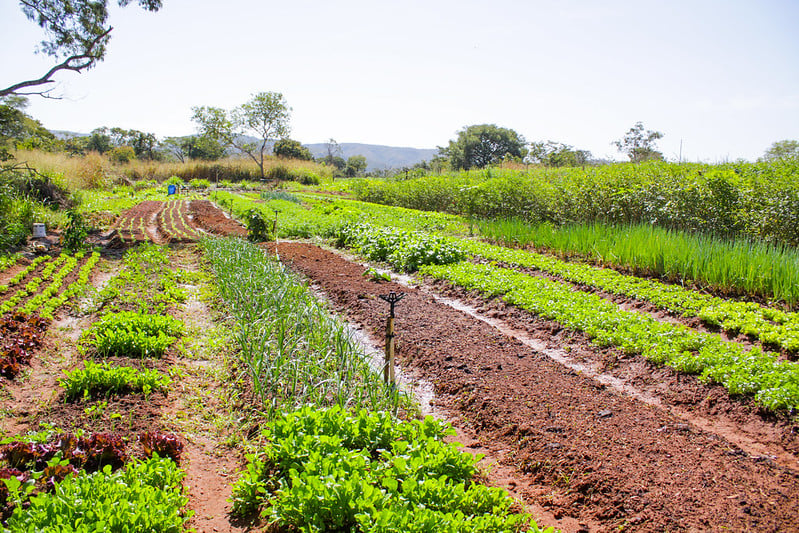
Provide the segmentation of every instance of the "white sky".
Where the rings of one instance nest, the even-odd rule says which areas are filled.
[[[308,143],[336,140],[424,148],[445,145],[465,125],[487,123],[513,128],[529,141],[554,140],[590,150],[596,157],[623,158],[612,145],[637,121],[666,135],[657,144],[667,158],[677,160],[681,141],[684,161],[756,160],[776,140],[799,138],[799,0],[726,0],[442,1],[178,0],[166,0],[160,12],[147,13],[135,4],[111,10],[112,38],[104,63],[83,74],[60,73],[58,90],[66,99],[55,101],[32,97],[28,112],[49,128],[85,132],[101,126],[143,130],[163,136],[192,134],[191,106],[236,107],[258,91],[281,91],[292,107],[292,138]],[[39,76],[53,63],[33,50],[44,34],[22,15],[17,0],[0,0],[0,87]]]

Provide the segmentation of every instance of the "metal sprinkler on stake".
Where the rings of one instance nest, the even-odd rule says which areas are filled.
[[[406,294],[391,292],[386,295],[379,295],[380,298],[390,304],[390,314],[387,320],[386,333],[385,355],[384,380],[387,384],[395,385],[395,370],[394,366],[395,348],[394,315],[395,304],[401,300]]]

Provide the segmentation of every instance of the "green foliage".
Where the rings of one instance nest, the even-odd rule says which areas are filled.
[[[165,390],[171,381],[169,377],[154,369],[138,369],[130,367],[113,367],[107,362],[100,364],[89,361],[84,361],[84,368],[79,368],[72,371],[65,371],[65,377],[60,380],[60,384],[65,389],[66,399],[70,401],[86,397],[96,398],[103,395],[122,394],[141,391],[147,396],[152,392],[158,390]]]
[[[313,157],[309,149],[305,147],[298,141],[286,138],[277,140],[273,147],[273,154],[278,157],[289,159],[307,160],[308,161],[313,160]]]
[[[154,315],[137,312],[121,312],[108,314],[98,321],[84,334],[87,338],[90,345],[94,347],[100,356],[160,357],[170,345],[176,341],[176,337],[183,333],[183,325],[179,320],[167,315]]]
[[[189,186],[195,189],[205,189],[209,188],[211,184],[208,179],[193,179],[189,181]]]
[[[645,131],[642,122],[637,122],[625,135],[621,140],[614,141],[613,144],[617,146],[618,151],[626,154],[633,163],[640,163],[646,161],[658,161],[663,160],[663,156],[661,152],[657,151],[654,142],[665,135],[660,132],[648,130]]]
[[[118,163],[128,163],[136,158],[136,154],[134,148],[130,146],[124,145],[122,146],[117,146],[108,151],[108,156],[111,161]]]
[[[110,466],[92,474],[71,475],[56,484],[52,493],[42,493],[30,497],[30,507],[17,506],[6,524],[10,531],[58,531],[62,533],[104,531],[138,531],[181,532],[192,513],[184,509],[189,499],[184,495],[181,483],[184,474],[172,460],[154,457],[145,461],[129,463],[125,469],[112,473]]]
[[[595,294],[577,291],[570,285],[524,274],[508,269],[462,262],[454,265],[422,267],[421,272],[466,288],[479,290],[488,296],[499,296],[509,303],[559,323],[567,328],[583,332],[601,346],[614,346],[628,354],[638,354],[658,364],[665,364],[678,371],[701,375],[700,379],[717,382],[727,387],[731,394],[753,394],[755,401],[767,409],[792,411],[799,408],[799,367],[790,362],[778,361],[775,354],[767,352],[756,346],[748,350],[741,344],[725,341],[718,335],[697,332],[685,326],[662,322],[646,315],[623,310],[613,303]]]
[[[674,284],[665,284],[654,280],[623,274],[616,271],[583,264],[560,260],[554,257],[521,250],[514,250],[471,241],[464,241],[460,244],[469,252],[488,260],[544,271],[576,284],[649,302],[660,308],[685,317],[698,317],[711,326],[718,326],[734,334],[741,333],[788,351],[799,351],[799,314],[762,306],[753,302],[729,301]],[[709,253],[717,261],[723,261],[719,254]],[[733,270],[729,265],[721,265],[722,270]],[[688,251],[691,247],[687,246],[681,249]],[[643,246],[643,242],[635,246]]]
[[[402,422],[387,413],[362,410],[352,413],[338,407],[322,410],[307,406],[299,411],[285,414],[272,422],[265,433],[271,444],[261,453],[249,455],[246,471],[233,487],[234,513],[243,515],[259,509],[277,526],[297,528],[302,531],[398,531],[399,527],[411,527],[410,531],[487,531],[510,532],[523,530],[530,517],[511,513],[512,501],[504,490],[486,487],[473,482],[478,458],[462,453],[454,445],[443,443],[443,437],[453,433],[450,427],[431,419]]]
[[[261,179],[266,179],[264,163],[268,141],[275,138],[285,138],[289,132],[290,108],[282,94],[277,92],[262,92],[256,94],[247,102],[229,112],[220,108],[201,106],[192,108],[193,113],[192,120],[197,123],[202,135],[211,138],[236,149],[247,155],[258,165],[261,172]],[[261,142],[251,143],[244,140],[247,135],[255,135]]]
[[[368,358],[354,341],[345,325],[334,319],[304,284],[297,279],[281,264],[253,245],[237,239],[208,238],[201,241],[205,256],[211,265],[218,288],[237,324],[235,339],[240,349],[239,356],[252,381],[253,391],[270,417],[282,409],[292,409],[307,403],[322,405],[331,404],[365,406],[373,409],[396,408],[401,398],[397,392],[388,387],[370,367]]]
[[[472,171],[400,181],[359,180],[352,188],[359,200],[423,210],[448,212],[488,219],[518,219],[533,223],[548,222],[556,226],[597,222],[614,225],[647,224],[670,229],[705,233],[722,237],[748,237],[763,241],[794,246],[799,245],[799,161],[783,160],[773,163],[736,163],[719,165],[662,163],[654,162],[636,164],[626,163],[584,168],[554,169],[535,168],[524,172],[491,168],[490,178],[486,171]]]
[[[532,162],[539,163],[552,167],[572,167],[585,165],[591,157],[590,151],[574,149],[572,146],[552,141],[545,142],[535,142],[531,143],[527,159]]]
[[[545,249],[566,259],[579,257],[590,262],[631,271],[639,275],[655,276],[661,279],[680,284],[691,284],[720,294],[740,296],[755,296],[784,303],[795,308],[799,303],[799,253],[794,248],[774,245],[745,239],[721,239],[660,228],[647,224],[609,226],[601,223],[573,224],[557,227],[549,223],[532,224],[521,220],[484,220],[478,222],[479,233],[489,240],[513,247]]]
[[[457,139],[449,142],[448,148],[440,148],[440,152],[449,158],[451,167],[457,169],[483,168],[487,166],[499,163],[509,158],[523,159],[527,152],[524,138],[512,129],[504,128],[491,124],[469,126],[459,131]]]
[[[73,209],[67,212],[68,222],[62,233],[61,242],[64,249],[69,252],[74,252],[87,248],[86,240],[89,229],[85,223],[81,214]]]
[[[22,11],[28,19],[37,23],[44,31],[47,38],[40,43],[39,49],[45,54],[55,58],[67,58],[50,69],[39,79],[22,81],[0,90],[0,97],[17,93],[26,88],[35,87],[52,82],[52,77],[57,71],[65,69],[79,72],[91,68],[104,58],[112,27],[107,26],[108,13],[107,0],[81,0],[66,2],[59,0],[32,0],[22,3]],[[138,0],[139,5],[148,11],[157,11],[161,6],[161,0]],[[120,6],[128,5],[132,0],[117,0]]]
[[[182,187],[186,185],[185,184],[184,180],[179,177],[175,175],[171,175],[164,183],[166,185],[174,185]]]
[[[246,213],[246,220],[248,231],[247,239],[253,242],[264,242],[273,238],[270,231],[266,220],[261,210],[253,208]]]
[[[765,153],[762,159],[766,161],[785,160],[795,160],[799,159],[799,141],[795,140],[781,140],[773,143]]]
[[[418,270],[420,266],[432,264],[448,264],[462,260],[466,255],[459,246],[442,237],[428,235],[391,228],[380,228],[366,224],[347,224],[340,228],[337,238],[337,242],[339,246],[355,247],[359,253],[370,259],[389,262],[392,266],[403,271],[410,272]]]
[[[360,155],[356,155],[348,158],[346,163],[345,174],[348,177],[353,177],[357,176],[361,174],[366,170],[367,166],[367,162],[365,157]]]

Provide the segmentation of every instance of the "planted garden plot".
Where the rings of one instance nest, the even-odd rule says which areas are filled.
[[[441,405],[476,433],[481,442],[517,471],[517,488],[529,502],[541,505],[554,517],[571,518],[609,530],[627,524],[646,530],[744,528],[757,524],[761,529],[774,531],[799,527],[791,513],[799,487],[796,458],[787,469],[718,437],[721,431],[704,431],[686,420],[628,398],[567,369],[521,343],[460,312],[434,302],[429,295],[387,282],[374,282],[364,278],[365,268],[307,244],[279,243],[280,256],[319,285],[342,313],[361,323],[376,338],[382,337],[384,305],[375,295],[392,291],[407,292],[397,322],[400,361],[419,370],[426,379],[435,383]],[[600,351],[574,336],[566,338],[556,323],[529,318],[527,326],[544,339],[568,340],[574,352]],[[797,448],[789,424],[783,434],[786,443],[770,443],[785,465]],[[734,409],[735,402],[718,395],[714,388],[696,384],[694,398],[714,397],[717,409]],[[760,420],[764,433],[774,430],[768,420]],[[746,423],[758,424],[755,413]],[[681,383],[674,374],[668,379]]]
[[[194,242],[199,238],[200,234],[190,223],[189,219],[190,215],[188,200],[170,200],[165,202],[157,217],[158,224],[161,231],[172,242]]]
[[[124,243],[147,242],[164,243],[168,242],[179,243],[196,242],[204,233],[245,236],[247,231],[238,223],[225,216],[221,210],[208,200],[168,200],[164,202],[151,200],[140,203],[122,214],[115,225],[120,241]]]
[[[163,201],[149,200],[140,203],[134,207],[126,211],[120,216],[115,225],[116,230],[120,240],[124,243],[147,242],[151,241],[156,242],[163,242],[163,237],[154,231],[156,218],[163,205]]]

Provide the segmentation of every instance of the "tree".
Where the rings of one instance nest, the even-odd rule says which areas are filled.
[[[206,136],[187,136],[185,137],[169,137],[163,140],[160,147],[176,157],[182,163],[189,159],[198,159],[206,161],[214,161],[222,158],[225,154],[225,147],[215,140]]]
[[[273,147],[273,153],[274,155],[282,158],[304,160],[308,161],[313,160],[313,156],[308,148],[303,146],[299,141],[286,138],[277,141]]]
[[[38,51],[54,58],[59,62],[37,79],[21,81],[0,90],[0,97],[14,94],[27,95],[35,94],[48,97],[51,89],[28,92],[19,92],[24,89],[46,85],[53,83],[53,76],[60,70],[79,72],[90,69],[104,59],[112,27],[107,25],[108,15],[108,0],[19,0],[22,11],[28,19],[36,22],[44,31],[47,38],[41,42]],[[162,0],[136,0],[141,7],[152,12],[158,11],[162,5]],[[118,6],[127,6],[133,0],[117,0]]]
[[[445,148],[439,147],[441,155],[448,157],[452,168],[459,169],[482,168],[492,164],[500,163],[508,157],[522,158],[526,156],[527,152],[524,138],[512,129],[503,128],[492,124],[467,126],[458,132],[458,139],[449,141],[449,146]]]
[[[114,146],[109,130],[105,126],[92,131],[85,146],[86,151],[95,151],[102,154],[111,150]]]
[[[629,157],[632,162],[637,163],[650,160],[663,160],[663,154],[657,150],[653,142],[665,136],[661,132],[645,130],[643,124],[639,121],[625,134],[624,138],[613,142],[619,151],[624,153]]]
[[[348,158],[346,163],[345,174],[348,177],[354,177],[360,174],[367,168],[367,164],[366,157],[361,155],[356,155]]]
[[[545,142],[534,142],[530,144],[529,154],[527,159],[531,162],[539,163],[549,166],[556,167],[579,166],[585,165],[591,157],[591,152],[586,150],[578,150],[569,145],[552,141]]]
[[[227,146],[231,146],[250,157],[260,168],[261,178],[265,180],[264,161],[270,139],[286,138],[289,132],[290,108],[280,92],[262,92],[253,96],[248,102],[230,111],[219,108],[202,106],[192,108],[193,114],[192,120],[197,123],[200,134],[219,141]],[[246,136],[254,134],[258,139],[258,143],[247,142]]]
[[[31,149],[35,148],[49,150],[55,149],[58,144],[55,136],[44,127],[39,121],[34,119],[24,112],[28,104],[27,98],[15,95],[0,98],[0,161],[5,161],[13,158],[10,151],[15,147],[23,149]]]
[[[795,159],[799,159],[799,141],[795,140],[782,140],[773,143],[771,147],[765,152],[762,160],[769,161]]]

